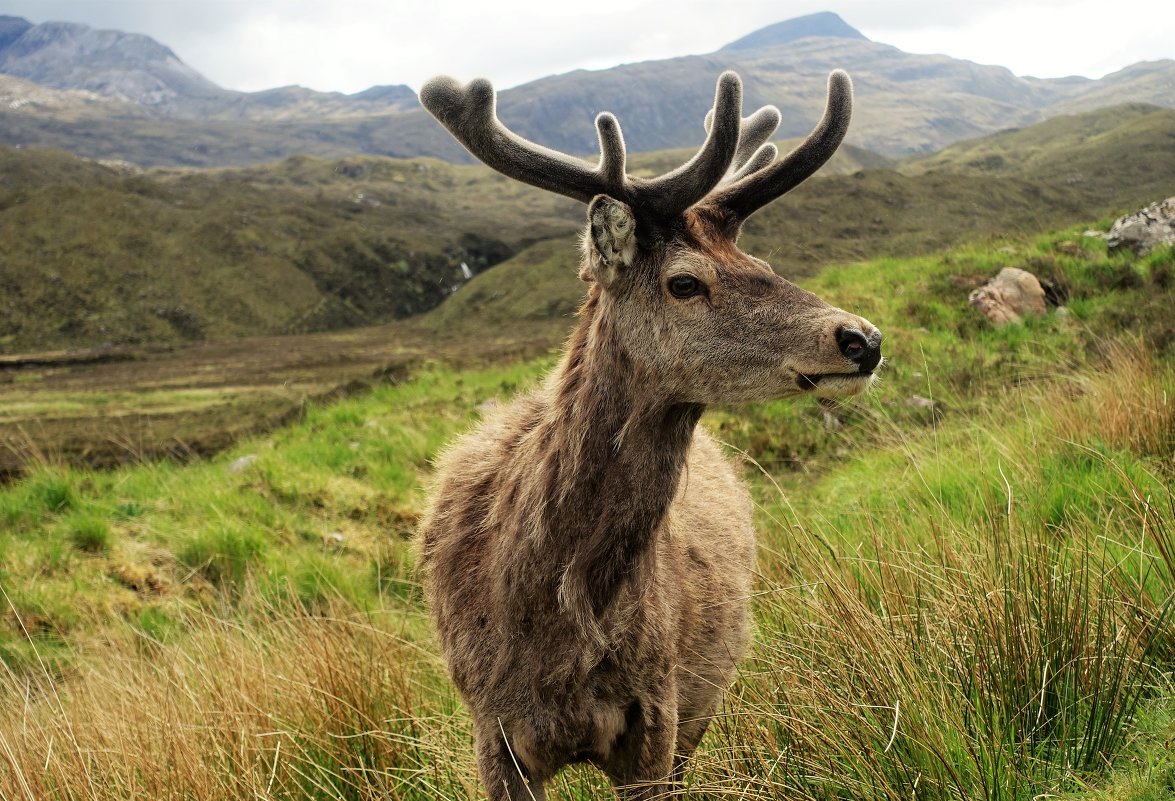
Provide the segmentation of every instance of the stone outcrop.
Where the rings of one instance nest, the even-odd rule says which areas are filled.
[[[1175,197],[1170,197],[1115,221],[1106,238],[1108,247],[1111,252],[1124,249],[1142,255],[1161,245],[1175,245]]]
[[[971,293],[969,303],[977,308],[995,325],[1021,322],[1024,317],[1032,315],[1043,315],[1046,311],[1045,292],[1039,281],[1032,273],[1016,268],[1003,268],[996,277]]]

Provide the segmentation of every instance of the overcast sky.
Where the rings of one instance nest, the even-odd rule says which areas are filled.
[[[914,53],[937,53],[1007,67],[1020,76],[1053,77],[1078,74],[1096,78],[1139,60],[1175,58],[1175,0],[1134,0],[1116,3],[1090,0],[915,0],[888,2],[881,0],[750,0],[735,2],[680,0],[594,0],[577,2],[346,0],[0,0],[0,12],[39,22],[59,20],[146,34],[168,46],[185,62],[223,87],[250,91],[297,83],[318,90],[356,91],[378,84],[406,83],[415,88],[431,75],[446,73],[465,79],[484,75],[501,88],[577,68],[602,68],[628,62],[710,52],[756,28],[804,14],[831,9],[870,38]]]

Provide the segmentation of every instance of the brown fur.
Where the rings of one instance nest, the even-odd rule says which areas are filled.
[[[706,405],[802,395],[846,395],[866,389],[880,360],[880,334],[872,325],[781,279],[765,263],[741,252],[734,243],[745,217],[815,171],[834,151],[848,125],[851,85],[843,72],[830,76],[829,108],[813,136],[778,163],[767,140],[779,120],[773,108],[739,121],[741,83],[729,72],[720,79],[707,143],[690,164],[656,180],[625,175],[623,143],[614,117],[597,117],[602,154],[598,168],[538,147],[512,133],[497,121],[490,84],[434,79],[421,91],[422,102],[478,157],[514,178],[590,201],[580,276],[592,285],[562,361],[540,387],[503,406],[441,457],[421,533],[423,584],[452,678],[473,715],[479,771],[492,800],[542,798],[544,783],[569,762],[588,761],[602,768],[626,796],[651,797],[670,790],[672,776],[697,746],[749,641],[749,599],[754,557],[751,504],[735,470],[698,422]]]
[[[750,501],[734,470],[698,421],[705,403],[800,394],[794,373],[847,372],[850,366],[835,347],[833,329],[848,323],[870,331],[870,324],[828,306],[741,253],[698,208],[682,229],[664,234],[607,286],[594,282],[562,361],[541,387],[501,408],[439,460],[433,502],[422,527],[427,596],[455,683],[474,714],[479,765],[492,799],[541,797],[542,784],[565,764],[585,759],[599,765],[619,785],[667,780],[675,753],[680,761],[696,747],[748,642],[748,604],[754,554]],[[711,296],[678,300],[665,292],[665,280],[684,269],[709,283]],[[601,274],[599,252],[590,244],[584,273]]]

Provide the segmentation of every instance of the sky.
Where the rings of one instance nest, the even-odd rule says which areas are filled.
[[[631,62],[710,52],[762,26],[805,14],[832,10],[871,39],[914,53],[940,53],[1043,78],[1076,75],[1097,78],[1138,61],[1175,57],[1175,1],[1143,0],[1112,4],[1101,0],[893,0],[742,0],[722,3],[687,0],[613,0],[526,2],[519,0],[429,0],[421,3],[402,0],[0,0],[0,13],[23,17],[33,22],[64,21],[149,35],[173,50],[181,60],[223,87],[246,91],[296,84],[322,91],[354,92],[378,84],[407,84],[414,88],[433,75],[445,73],[465,80],[483,75],[502,88],[574,69],[598,69]]]

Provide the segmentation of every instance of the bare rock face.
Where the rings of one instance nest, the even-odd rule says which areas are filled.
[[[1146,254],[1156,246],[1165,245],[1175,245],[1175,196],[1116,220],[1106,238],[1109,251],[1125,249],[1140,255]]]
[[[1025,316],[1046,314],[1045,292],[1039,281],[1032,273],[1016,268],[1003,268],[996,277],[971,293],[968,303],[978,308],[995,326],[1021,322]]]

